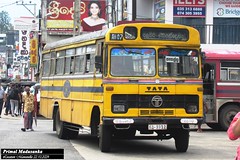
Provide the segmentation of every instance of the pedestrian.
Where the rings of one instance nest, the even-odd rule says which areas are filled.
[[[21,128],[21,130],[25,132],[28,129],[32,131],[34,131],[32,127],[33,122],[33,118],[34,104],[34,95],[30,93],[30,89],[27,85],[25,88],[26,95],[25,93],[22,98],[23,105],[23,109],[24,113],[23,112],[24,122],[24,128]]]
[[[5,91],[6,97],[5,107],[5,111],[4,115],[6,115],[11,114],[11,110],[10,99],[9,94],[11,90],[12,86],[12,83],[9,83]]]
[[[18,107],[19,105],[18,110],[18,114],[21,115],[22,115],[22,89],[21,84],[18,84],[18,87],[17,87],[19,95],[20,95],[18,102]]]
[[[7,101],[6,100],[6,95],[4,90],[2,86],[1,87],[1,82],[0,85],[0,117],[1,119],[1,115],[3,106],[3,102]]]
[[[230,140],[238,140],[236,139],[240,138],[240,112],[238,112],[233,119],[227,131],[228,136]],[[235,160],[240,160],[240,146],[238,146],[237,150],[237,154]]]
[[[198,133],[202,132],[202,128],[201,127],[204,122],[205,124],[206,118],[206,113],[208,112],[208,108],[206,103],[204,100],[203,105],[203,109],[204,115],[203,113],[203,118],[202,122],[199,122],[198,125],[198,130],[197,131]]]
[[[17,86],[17,84],[13,84],[9,94],[10,100],[11,110],[13,118],[14,116],[18,116],[19,115],[18,111],[19,105],[19,100],[21,100],[21,96],[19,90]]]

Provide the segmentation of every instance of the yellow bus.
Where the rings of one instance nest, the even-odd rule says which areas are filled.
[[[99,137],[99,147],[102,152],[109,152],[111,149],[111,143],[113,139],[153,139],[162,140],[174,138],[177,152],[186,152],[189,144],[189,125],[201,122],[203,118],[203,91],[201,69],[201,62],[200,39],[198,31],[195,29],[187,26],[172,24],[148,23],[130,23],[128,24],[122,24],[109,29],[81,35],[51,43],[46,45],[43,52],[42,72],[41,81],[41,94],[40,111],[41,115],[53,119],[53,129],[57,134],[59,138],[64,139],[77,138],[79,130],[87,129],[91,135]]]

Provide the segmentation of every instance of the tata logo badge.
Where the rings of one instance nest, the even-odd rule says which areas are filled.
[[[66,98],[70,95],[71,91],[71,86],[69,80],[66,80],[63,87],[63,93],[65,98],[66,96]]]
[[[151,101],[151,104],[155,107],[160,107],[162,104],[163,103],[163,99],[159,96],[154,96]]]
[[[146,91],[144,92],[155,92],[168,93],[169,91],[167,87],[165,86],[159,86],[157,87],[153,86],[155,87],[148,86],[147,88],[146,86]]]

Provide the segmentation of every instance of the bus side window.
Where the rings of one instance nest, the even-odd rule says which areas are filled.
[[[74,59],[75,59],[72,55],[71,59],[70,68],[70,74],[74,73]]]
[[[90,54],[87,54],[86,57],[86,64],[85,73],[89,73],[90,69]]]

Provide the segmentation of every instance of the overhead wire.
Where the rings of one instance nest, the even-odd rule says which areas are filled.
[[[4,5],[0,6],[0,8],[2,8],[10,6],[16,4],[18,4],[18,2],[23,2],[23,0],[20,0],[18,1]]]

